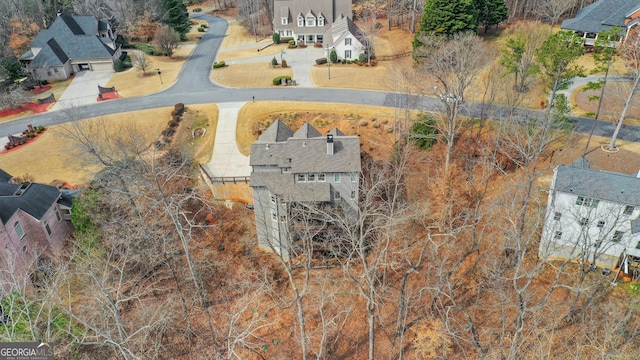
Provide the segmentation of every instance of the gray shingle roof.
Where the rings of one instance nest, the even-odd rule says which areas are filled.
[[[112,39],[104,38],[99,38],[98,33],[99,21],[93,16],[87,16],[71,15],[63,13],[57,17],[48,29],[43,30],[39,33],[31,44],[31,48],[41,48],[41,51],[36,54],[29,67],[33,68],[64,64],[67,60],[72,59],[78,60],[87,59],[96,59],[111,58],[116,51],[105,43],[113,43]],[[21,58],[29,58],[26,52]]]
[[[1,169],[0,170],[0,182],[5,182],[5,183],[10,181],[13,177],[13,176]]]
[[[276,121],[269,126],[265,131],[258,139],[258,142],[279,142],[286,141],[289,137],[293,136],[293,131],[284,123],[280,120],[276,118]]]
[[[298,138],[310,138],[322,136],[322,134],[309,124],[305,123],[303,126],[294,133],[293,137]]]
[[[364,44],[366,40],[364,34],[351,19],[350,17],[340,16],[332,25],[330,29],[325,32],[324,37],[324,41],[326,46],[331,47],[334,45],[334,42],[339,41],[346,36],[347,33],[351,33],[361,44]]]
[[[323,32],[341,15],[352,16],[352,0],[274,0],[274,14],[284,14],[284,8],[288,9],[287,14],[294,14],[294,18],[290,20],[289,25],[282,26],[279,18],[274,19],[274,26],[277,28],[293,28],[296,34],[314,34]],[[304,16],[310,12],[317,14],[321,14],[325,19],[325,23],[324,27],[297,27],[297,17],[300,15]]]
[[[10,218],[20,209],[40,221],[42,217],[61,196],[60,190],[53,186],[36,183],[31,183],[19,193],[15,193],[23,186],[19,184],[0,183],[0,220],[2,220],[3,224],[7,224]]]
[[[302,125],[302,135],[318,134],[313,137],[294,137],[292,130],[278,119],[262,135],[251,147],[250,166],[275,166],[291,168],[291,173],[334,172],[359,172],[361,168],[360,155],[360,144],[358,136],[345,136],[338,130],[334,128],[334,152],[331,156],[327,154],[327,142],[326,137],[321,135],[315,128],[308,124]],[[282,135],[289,133],[289,137],[276,136],[276,131]]]
[[[558,166],[556,169],[555,190],[560,192],[602,200],[631,205],[640,206],[640,178],[633,175],[596,170],[592,170],[568,166]]]
[[[599,0],[591,4],[578,11],[574,18],[564,20],[561,25],[562,29],[587,32],[598,33],[603,30],[606,30],[614,26],[626,27],[625,22],[626,16],[640,8],[640,1],[636,0]]]

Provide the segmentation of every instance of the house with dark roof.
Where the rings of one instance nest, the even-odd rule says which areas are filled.
[[[317,43],[322,44],[327,56],[329,51],[334,47],[340,59],[358,59],[360,53],[365,52],[364,37],[352,20],[352,0],[274,0],[274,12],[273,27],[275,32],[279,34],[281,39],[292,38],[299,44],[313,45]]]
[[[113,71],[113,62],[121,56],[121,46],[115,40],[116,36],[108,21],[98,19],[94,16],[83,16],[60,13],[48,29],[42,30],[30,45],[30,49],[19,58],[27,73],[39,80],[66,79],[73,74],[80,71]]]
[[[16,184],[10,182],[11,176],[0,169],[0,287],[7,289],[15,285],[26,286],[29,275],[36,265],[45,262],[60,251],[66,238],[74,230],[70,221],[70,210],[75,193],[59,189],[53,186],[37,183],[30,183]],[[23,284],[14,284],[17,279]]]
[[[579,10],[574,18],[564,20],[561,25],[561,29],[573,31],[585,39],[585,45],[590,46],[594,46],[598,33],[604,30],[608,30],[615,26],[619,27],[623,30],[619,34],[622,39],[640,22],[640,2],[637,0],[599,0]]]
[[[539,257],[566,260],[575,260],[588,264],[611,269],[621,266],[625,272],[630,273],[634,264],[640,267],[640,176],[590,169],[583,163],[566,166],[562,165],[555,168],[549,192],[545,221],[539,249]]]
[[[289,257],[289,246],[301,236],[293,230],[296,226],[294,213],[296,208],[302,206],[339,208],[347,217],[354,218],[358,214],[359,182],[361,169],[360,142],[358,136],[347,136],[335,127],[325,136],[307,122],[295,132],[280,120],[276,120],[251,146],[250,164],[252,168],[250,184],[253,191],[254,209],[258,239],[260,247],[272,250],[285,257]]]

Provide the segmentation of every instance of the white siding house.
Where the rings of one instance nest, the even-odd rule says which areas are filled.
[[[543,258],[581,261],[586,264],[612,269],[620,264],[625,272],[640,261],[640,178],[633,175],[594,170],[582,167],[558,166],[555,170],[549,194],[545,222],[538,255]]]

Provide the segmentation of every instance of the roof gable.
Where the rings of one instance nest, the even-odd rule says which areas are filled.
[[[569,166],[558,166],[555,171],[555,178],[553,188],[555,191],[607,201],[638,206],[640,206],[640,178],[633,175],[597,170],[591,170],[587,168],[581,168]]]
[[[626,21],[627,17],[640,7],[638,0],[599,0],[579,10],[574,18],[564,20],[561,25],[562,29],[587,32],[598,33],[603,30],[609,29],[614,26],[626,27]]]
[[[293,131],[283,122],[279,119],[276,119],[265,131],[258,139],[259,142],[282,142],[286,141],[289,137],[293,136]]]
[[[32,183],[24,185],[18,184],[0,183],[0,220],[2,220],[3,224],[7,224],[10,218],[20,209],[37,220],[41,220],[48,210],[57,202],[61,195],[60,190],[53,186],[36,183]]]
[[[322,134],[316,129],[308,123],[305,122],[294,134],[293,137],[296,138],[310,138],[322,136]]]

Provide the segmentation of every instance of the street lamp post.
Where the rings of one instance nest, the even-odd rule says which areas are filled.
[[[160,82],[162,84],[163,84],[161,76],[161,73],[160,68],[156,68],[158,76],[159,76]]]
[[[330,61],[327,62],[328,72],[328,79],[331,79],[330,68]]]

